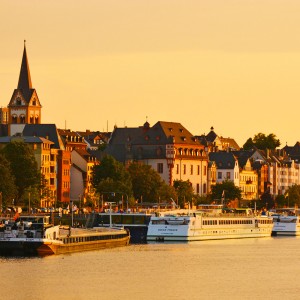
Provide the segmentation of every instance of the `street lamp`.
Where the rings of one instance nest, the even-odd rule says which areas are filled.
[[[115,204],[115,202],[107,202],[108,205],[109,203],[109,207],[110,221],[110,229],[112,226],[112,212],[111,214],[112,210],[112,204]]]
[[[30,201],[30,192],[28,193],[29,201],[28,199],[29,203],[28,201],[29,206],[28,204],[29,208],[28,206],[29,214],[31,213],[30,210],[31,212]]]

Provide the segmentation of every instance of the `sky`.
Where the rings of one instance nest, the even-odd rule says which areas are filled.
[[[194,135],[208,134],[212,125],[219,136],[234,138],[241,147],[249,138],[260,132],[266,134],[274,133],[280,140],[282,146],[293,145],[300,140],[299,128],[300,96],[300,0],[105,0],[61,0],[57,1],[43,0],[0,0],[0,106],[7,106],[18,81],[25,39],[33,87],[37,91],[42,107],[42,123],[54,123],[60,128],[82,131],[87,130],[112,131],[114,126],[123,127],[135,127],[143,125],[147,120],[151,126],[160,121],[179,122]]]

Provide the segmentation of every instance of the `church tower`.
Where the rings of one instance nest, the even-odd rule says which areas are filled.
[[[12,96],[8,106],[8,113],[9,135],[11,136],[22,132],[26,124],[41,124],[41,105],[35,89],[31,87],[32,85],[26,49],[26,41],[24,41],[24,48],[22,61],[18,84],[17,89],[15,89]]]

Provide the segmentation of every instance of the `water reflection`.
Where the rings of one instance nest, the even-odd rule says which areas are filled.
[[[136,244],[125,247],[39,258],[14,257],[10,258],[0,258],[1,270],[1,299],[152,299],[276,299],[298,299],[300,289],[295,283],[295,279],[300,270],[298,254],[300,247],[300,238],[289,237],[215,241],[184,243],[164,243]]]

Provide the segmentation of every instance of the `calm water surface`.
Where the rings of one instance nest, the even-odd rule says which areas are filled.
[[[293,299],[300,299],[300,289],[298,277],[300,273],[300,238],[287,237],[283,238],[272,238],[195,242],[187,244],[154,244],[132,245],[125,247],[67,255],[51,256],[44,258],[8,258],[0,257],[0,299],[36,300],[43,299],[148,299]]]

